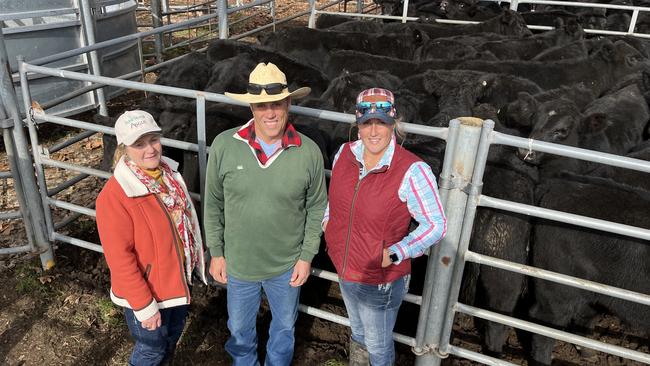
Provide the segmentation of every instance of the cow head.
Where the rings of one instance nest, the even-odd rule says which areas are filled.
[[[532,118],[536,111],[538,106],[538,103],[534,97],[527,92],[519,92],[516,100],[508,104],[506,110],[506,120],[511,127],[530,127],[532,123]]]
[[[580,111],[573,102],[563,98],[559,98],[543,103],[539,103],[531,119],[534,128],[528,138],[536,140],[573,146],[577,146],[581,119]],[[537,165],[543,161],[544,155],[542,152],[530,151],[527,149],[519,149],[518,154],[520,158],[529,163]]]

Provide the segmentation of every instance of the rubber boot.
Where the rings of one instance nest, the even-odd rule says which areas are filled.
[[[357,342],[350,338],[349,362],[349,366],[370,366],[369,358],[369,354],[366,348],[361,344]]]

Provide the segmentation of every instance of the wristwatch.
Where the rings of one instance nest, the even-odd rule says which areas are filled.
[[[399,260],[399,259],[396,253],[390,253],[389,257],[391,262],[394,263],[398,262]]]

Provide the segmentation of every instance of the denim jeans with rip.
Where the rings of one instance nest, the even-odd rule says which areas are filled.
[[[343,280],[339,281],[342,296],[347,310],[352,332],[352,339],[365,347],[368,351],[371,365],[376,366],[394,365],[395,359],[394,343],[392,335],[399,308],[408,290],[410,275],[406,275],[390,283],[375,285],[362,284]]]
[[[294,348],[294,329],[297,316],[300,287],[290,287],[289,282],[294,268],[278,276],[266,280],[256,281],[245,281],[232,276],[228,276],[227,289],[228,325],[231,335],[225,346],[226,350],[232,357],[234,366],[258,366],[256,320],[262,297],[262,289],[266,296],[271,310],[272,318],[269,331],[269,338],[266,348],[265,366],[287,366],[291,364]]]

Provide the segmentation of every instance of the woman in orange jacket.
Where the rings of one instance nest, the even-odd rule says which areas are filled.
[[[189,285],[192,278],[192,272],[196,269],[202,281],[206,283],[202,240],[196,212],[184,182],[177,170],[178,163],[162,156],[161,130],[151,115],[144,111],[126,111],[116,120],[115,129],[118,145],[114,161],[114,175],[109,179],[97,198],[96,207],[96,219],[101,242],[111,275],[111,298],[114,303],[125,308],[125,316],[131,333],[136,343],[129,361],[129,365],[158,365],[171,359],[177,342],[183,330],[190,301]]]

